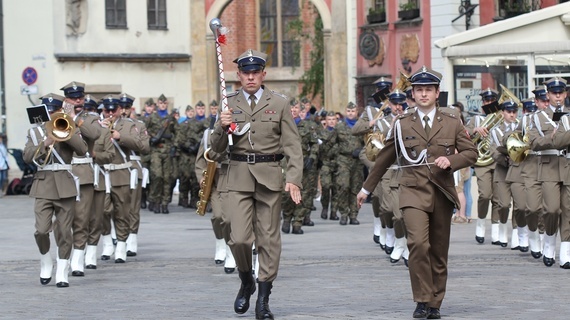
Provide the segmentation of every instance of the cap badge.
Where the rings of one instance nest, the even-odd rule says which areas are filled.
[[[253,55],[253,51],[250,49],[249,48],[247,55],[247,56],[252,57]]]
[[[77,90],[77,86],[75,82],[72,82],[72,88],[75,90]]]
[[[424,65],[421,70],[422,73],[426,73],[427,71],[427,69]]]
[[[51,103],[53,100],[52,96],[49,96],[48,101]]]

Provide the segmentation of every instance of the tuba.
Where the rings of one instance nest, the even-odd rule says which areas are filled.
[[[519,163],[525,160],[530,151],[529,139],[528,134],[523,135],[519,132],[512,132],[508,137],[506,142],[506,146],[508,154],[512,161]]]
[[[46,135],[56,142],[61,142],[69,140],[72,136],[75,131],[76,125],[72,118],[68,114],[62,113],[55,113],[50,116],[50,120],[45,123]],[[32,161],[40,168],[42,168],[49,163],[48,162],[51,156],[54,145],[55,144],[51,144],[46,155],[44,157],[40,157],[39,152],[42,145],[39,145],[34,154]]]
[[[365,154],[369,161],[375,161],[380,151],[384,147],[385,141],[385,137],[383,133],[379,131],[373,131],[368,133],[364,135],[365,149]],[[403,92],[410,84],[409,77],[400,71],[400,78],[395,88]],[[377,113],[374,122],[378,121],[381,117],[384,109],[385,109],[389,106],[388,99],[385,99],[383,102],[381,107]]]

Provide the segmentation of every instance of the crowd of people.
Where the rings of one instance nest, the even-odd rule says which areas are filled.
[[[227,96],[227,110],[219,110],[216,99],[209,103],[209,113],[202,101],[187,106],[182,116],[178,109],[170,110],[166,95],[145,101],[143,113],[136,115],[133,109],[134,97],[126,93],[96,99],[85,91],[85,83],[74,81],[61,88],[63,96],[53,93],[40,97],[52,119],[35,123],[29,131],[23,159],[38,166],[30,194],[35,199],[36,241],[40,254],[40,281],[43,286],[51,282],[53,269],[49,236],[53,230],[57,246],[55,282],[58,287],[69,287],[68,275],[85,277],[85,269],[97,269],[97,244],[101,240],[103,249],[100,259],[123,263],[137,252],[141,208],[159,214],[168,214],[176,183],[179,187],[178,206],[197,210],[206,181],[203,173],[214,174],[208,208],[216,241],[214,260],[228,274],[237,269],[241,283],[233,308],[239,314],[247,312],[251,295],[257,290],[256,319],[273,319],[268,300],[278,271],[281,251],[281,233],[302,235],[317,222],[310,218],[317,198],[322,203],[321,219],[338,221],[341,226],[360,224],[358,213],[363,201],[371,201],[374,218],[372,237],[394,264],[402,260],[409,270],[416,309],[413,316],[438,320],[447,282],[447,256],[451,223],[470,223],[470,180],[474,172],[479,189],[475,241],[485,243],[487,213],[491,204],[491,244],[529,253],[547,266],[554,265],[557,233],[561,238],[559,267],[570,270],[570,206],[567,182],[567,154],[570,119],[565,106],[566,80],[553,77],[534,90],[535,98],[522,101],[490,88],[482,91],[483,111],[464,124],[462,106],[439,101],[441,74],[424,67],[394,86],[390,78],[377,79],[375,101],[363,108],[349,102],[342,112],[332,112],[313,105],[308,98],[291,99],[264,86],[266,54],[249,49],[235,60],[242,88]],[[507,234],[512,202],[512,238]],[[513,140],[524,150],[513,155]],[[519,107],[523,108],[523,117],[518,119]]]

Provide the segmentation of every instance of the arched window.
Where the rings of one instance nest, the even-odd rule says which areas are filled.
[[[296,67],[300,65],[299,58],[299,43],[287,34],[287,26],[292,22],[299,19],[300,7],[299,0],[259,0],[260,30],[260,50],[268,54],[267,67]]]

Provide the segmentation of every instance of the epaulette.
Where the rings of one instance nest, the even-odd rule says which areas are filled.
[[[275,91],[271,90],[269,91],[273,92],[271,93],[282,98],[286,100],[288,100],[288,97],[285,95]]]
[[[398,114],[397,119],[402,119],[409,116],[413,114],[414,113],[404,113],[399,115]]]
[[[89,114],[87,115],[92,115],[98,117],[100,116],[98,113],[90,111],[91,112],[87,112],[86,115]]]
[[[454,114],[453,113],[440,110],[440,113],[443,115],[445,115],[452,118],[457,119],[457,116]]]
[[[235,91],[230,93],[226,95],[227,98],[235,96],[239,93],[239,89],[238,91]]]
[[[123,118],[123,120],[129,121],[134,123],[133,119],[129,118]]]
[[[136,121],[140,122],[140,123],[144,124],[144,121],[137,119]]]

